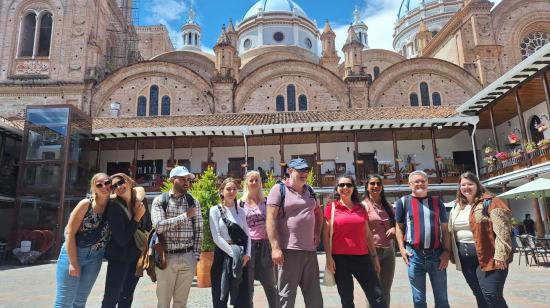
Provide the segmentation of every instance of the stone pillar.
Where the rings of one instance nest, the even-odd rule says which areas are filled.
[[[543,224],[542,216],[539,204],[539,199],[537,198],[533,198],[532,201],[532,206],[535,212],[535,230],[537,237],[544,237],[545,233],[544,222]]]

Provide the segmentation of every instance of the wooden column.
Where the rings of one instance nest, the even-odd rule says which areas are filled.
[[[544,224],[542,219],[542,215],[539,204],[539,198],[533,198],[532,201],[532,206],[535,212],[535,231],[537,236],[540,237],[544,237],[545,235],[545,231]]]
[[[431,133],[432,149],[434,160],[436,172],[439,182],[441,179],[441,171],[439,166],[439,162],[437,159],[437,155],[438,155],[436,143],[435,134],[435,129],[433,128],[432,127],[430,131]]]
[[[279,135],[280,147],[279,153],[280,155],[280,164],[279,162],[280,168],[280,175],[282,179],[285,175],[285,166],[282,164],[285,163],[284,156],[284,141],[283,134],[281,134]]]
[[[400,184],[401,182],[400,168],[398,160],[398,156],[397,139],[395,130],[392,130],[393,147],[394,157],[395,174],[396,180],[396,184]]]
[[[139,146],[138,141],[139,143],[139,139],[137,138],[136,137],[134,144],[133,162],[133,164],[135,165],[136,171],[137,169],[138,151]],[[136,173],[137,175],[137,172]]]
[[[359,156],[358,155],[358,136],[357,132],[354,132],[353,138],[354,136],[354,158],[355,174],[357,185],[360,185],[362,179],[359,178],[360,174],[359,166],[358,161]]]
[[[321,162],[320,141],[320,133],[316,133],[316,178],[316,186],[319,187],[321,182],[321,165],[317,162]]]
[[[547,78],[546,73],[543,73],[542,79],[544,92],[545,94],[545,98],[548,114],[550,118],[550,87]],[[550,224],[550,221],[549,222]]]
[[[171,137],[171,147],[170,160],[173,168],[174,165],[175,167],[175,137]]]
[[[496,131],[495,123],[494,119],[494,115],[493,111],[494,107],[491,107],[489,110],[491,125],[492,132],[495,143],[496,151],[499,152],[500,152],[499,140],[498,139]]]
[[[213,156],[212,149],[212,137],[210,136],[208,136],[207,141],[208,139],[208,144],[207,159],[207,163],[209,163],[209,165],[212,161],[212,154]]]
[[[101,162],[102,144],[102,140],[100,139],[98,140],[97,149],[96,166],[98,172],[101,172]],[[106,173],[106,170],[105,171]]]
[[[519,90],[518,88],[515,92],[515,96],[516,108],[520,125],[520,127],[522,142],[529,141],[530,143],[530,140],[527,133],[527,127],[521,109],[521,103],[519,95]]]
[[[508,190],[507,188],[507,184],[505,183],[501,183],[501,189],[502,193],[504,193]],[[504,202],[509,206],[510,206],[510,203],[508,199],[500,199]]]

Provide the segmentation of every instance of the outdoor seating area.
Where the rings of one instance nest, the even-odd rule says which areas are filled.
[[[521,265],[522,258],[525,260],[525,264],[530,266],[534,265],[539,266],[550,266],[549,259],[550,261],[550,233],[541,239],[531,235],[527,235],[515,236],[512,238],[514,239],[513,244],[517,252],[519,253],[518,258],[518,265]]]

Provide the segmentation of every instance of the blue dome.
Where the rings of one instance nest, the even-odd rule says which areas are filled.
[[[253,17],[257,15],[260,9],[265,13],[280,13],[280,12],[292,14],[295,9],[297,15],[302,17],[307,18],[307,16],[303,9],[294,2],[290,0],[260,0],[249,9],[243,18],[243,21]]]
[[[408,12],[420,7],[427,3],[432,2],[434,1],[426,0],[402,0],[402,2],[397,15],[397,18],[400,19],[408,14]]]

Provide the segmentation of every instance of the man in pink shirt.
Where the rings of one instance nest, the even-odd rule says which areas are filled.
[[[281,192],[281,184],[275,185],[271,190],[267,199],[267,231],[272,249],[272,259],[274,264],[278,266],[278,291],[280,308],[289,308],[294,307],[297,287],[300,286],[304,299],[307,308],[316,308],[323,307],[323,302],[319,280],[319,268],[317,260],[316,249],[319,242],[322,217],[319,205],[311,188],[305,183],[311,166],[303,159],[292,159],[288,165],[289,180],[284,183],[284,201]]]

